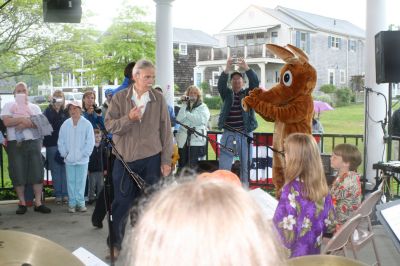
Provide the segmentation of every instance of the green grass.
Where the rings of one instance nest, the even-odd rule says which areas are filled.
[[[320,120],[324,128],[324,133],[331,134],[363,134],[364,130],[364,104],[353,104],[353,105],[341,107],[338,107],[331,111],[322,112],[320,115]],[[274,123],[270,122],[267,122],[257,115],[257,120],[259,125],[255,132],[273,132]],[[219,110],[210,110],[211,115],[219,114]]]

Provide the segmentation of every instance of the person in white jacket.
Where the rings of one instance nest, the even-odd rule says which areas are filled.
[[[87,175],[90,154],[92,153],[95,143],[93,127],[91,123],[81,115],[82,110],[81,103],[73,100],[67,107],[70,117],[62,125],[60,129],[58,141],[58,149],[65,162],[66,170],[68,193],[68,212],[73,213],[76,211],[85,212],[87,209],[85,205],[84,193]]]
[[[188,87],[182,99],[182,104],[177,116],[176,117],[176,121],[191,128],[204,135],[207,135],[207,124],[210,117],[210,113],[208,107],[202,101],[202,97],[200,89],[193,85]],[[184,167],[188,167],[192,169],[196,169],[198,162],[198,158],[205,155],[206,138],[194,133],[188,134],[188,129],[181,125],[176,135],[176,140],[178,145],[179,157],[180,157],[178,165],[180,172]]]

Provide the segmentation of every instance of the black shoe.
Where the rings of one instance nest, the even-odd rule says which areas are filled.
[[[51,213],[51,209],[50,209],[44,205],[43,204],[39,206],[35,206],[34,209],[35,212],[46,213]]]
[[[27,211],[27,207],[24,205],[18,205],[18,209],[16,210],[16,214],[20,214],[21,215],[26,213]]]
[[[96,227],[100,229],[103,228],[103,225],[101,221],[100,222],[96,221],[93,221],[92,219],[92,224],[95,228]]]

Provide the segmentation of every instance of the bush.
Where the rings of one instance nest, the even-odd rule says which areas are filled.
[[[204,94],[210,91],[210,87],[209,83],[205,82],[201,82],[200,87],[202,89],[203,93]]]
[[[222,100],[219,96],[215,96],[210,98],[205,98],[203,99],[204,103],[208,106],[209,109],[219,109],[221,108]]]
[[[341,88],[335,91],[336,98],[336,106],[344,106],[349,105],[352,99],[354,99],[354,96],[352,90],[348,88]]]
[[[332,93],[336,91],[336,86],[329,84],[324,84],[326,85],[322,85],[320,88],[320,92],[321,91],[325,93]]]
[[[325,94],[321,94],[319,95],[313,95],[313,99],[318,101],[322,101],[327,103],[331,105],[332,106],[334,106],[334,101],[331,96],[332,95]]]

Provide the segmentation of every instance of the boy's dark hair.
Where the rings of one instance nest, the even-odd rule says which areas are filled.
[[[356,171],[362,160],[361,154],[357,147],[357,146],[350,144],[345,143],[337,145],[336,145],[333,151],[334,155],[341,156],[343,161],[347,163],[349,163],[349,170],[352,171]]]
[[[102,134],[101,130],[97,128],[94,129],[94,134]]]
[[[124,76],[130,79],[131,81],[132,77],[132,70],[134,67],[136,63],[135,61],[131,61],[133,62],[128,63],[124,70]]]

